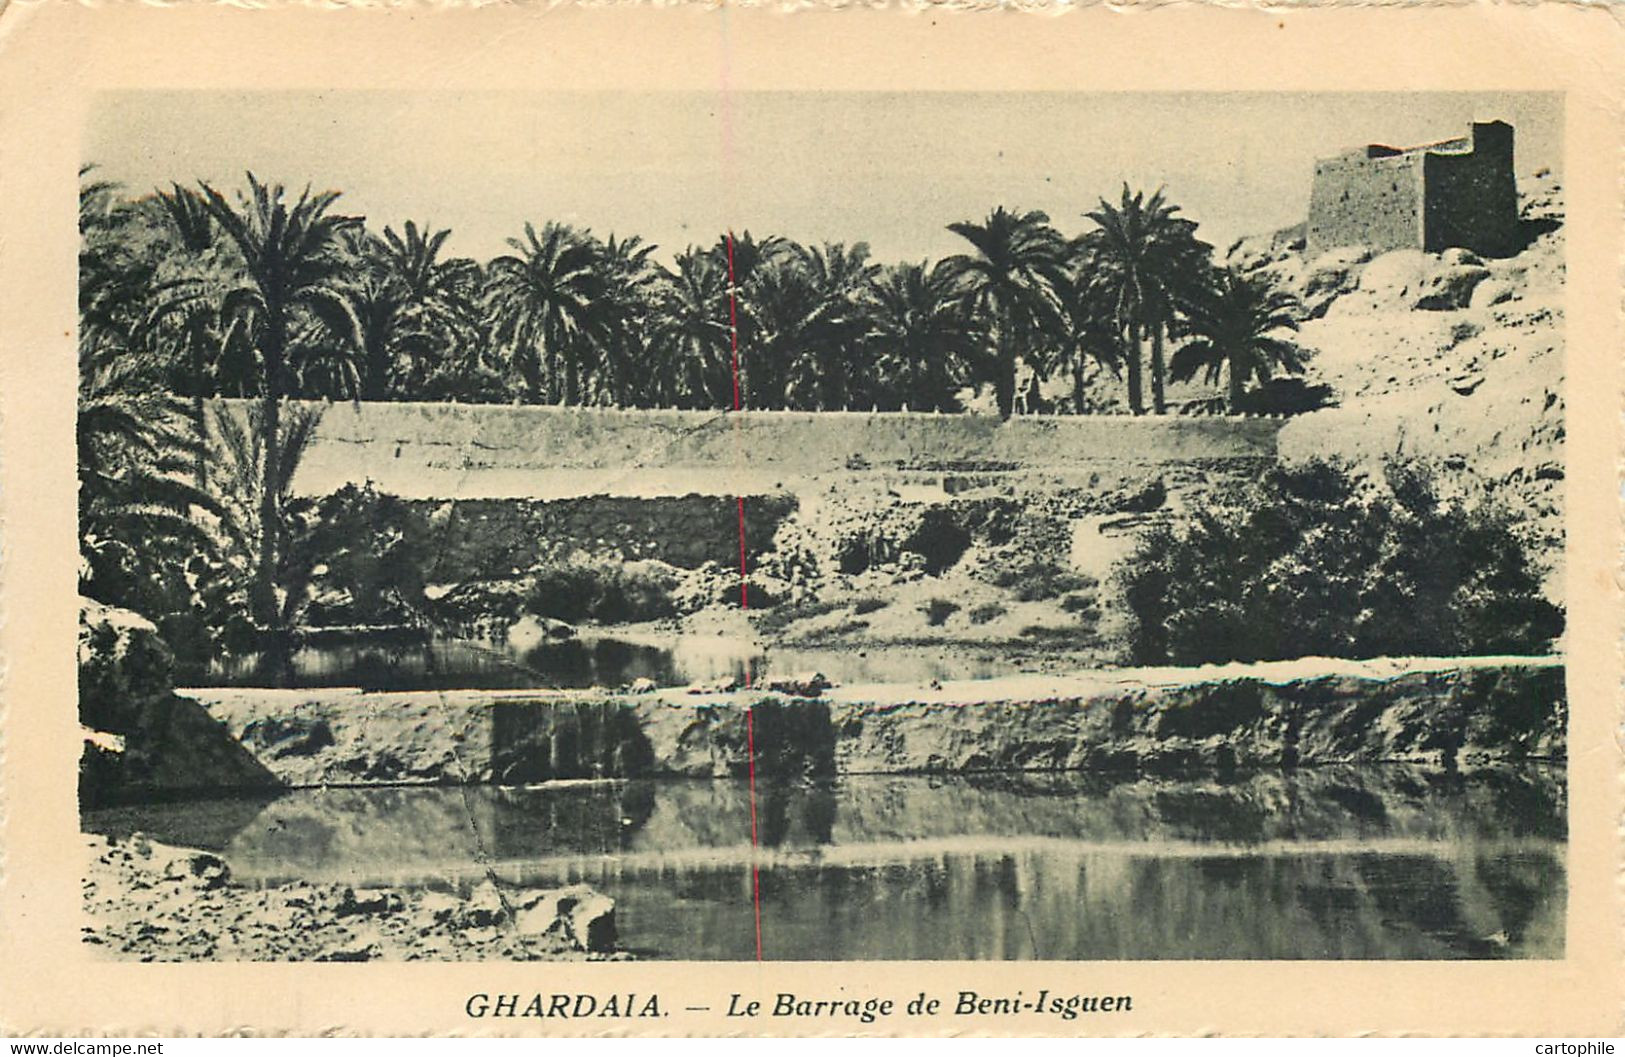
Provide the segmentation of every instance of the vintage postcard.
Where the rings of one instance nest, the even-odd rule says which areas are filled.
[[[1614,1034],[1621,1031],[1620,734],[1621,29],[1617,15],[1571,7],[782,12],[756,8],[314,9],[35,3],[0,11],[0,653],[5,669],[0,747],[0,1028],[13,1033],[620,1035]]]

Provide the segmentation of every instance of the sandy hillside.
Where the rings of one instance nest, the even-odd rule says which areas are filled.
[[[1500,501],[1524,518],[1533,548],[1555,574],[1561,549],[1564,465],[1563,207],[1559,181],[1548,175],[1520,179],[1527,247],[1506,259],[1482,259],[1459,248],[1436,254],[1400,250],[1373,257],[1364,247],[1337,247],[1308,262],[1287,236],[1242,241],[1231,253],[1232,262],[1273,275],[1303,298],[1307,313],[1298,341],[1313,352],[1309,381],[1331,385],[1336,406],[1295,419],[1280,435],[1280,453],[1289,460],[1325,454],[1366,461],[1393,453],[1426,457],[1461,471],[1460,486]]]

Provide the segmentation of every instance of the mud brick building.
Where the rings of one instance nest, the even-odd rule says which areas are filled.
[[[1508,123],[1495,121],[1472,124],[1469,136],[1403,149],[1374,144],[1316,162],[1307,226],[1307,248],[1311,257],[1338,245],[1366,245],[1378,252],[1408,247],[1433,252],[1458,246],[1484,255],[1497,256],[1515,252],[1518,226],[1517,190],[1513,172],[1514,130]]]

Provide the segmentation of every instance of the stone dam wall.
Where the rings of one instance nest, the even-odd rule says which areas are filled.
[[[432,563],[423,571],[427,582],[455,583],[508,577],[529,568],[548,554],[579,548],[594,554],[614,553],[627,560],[656,559],[681,568],[697,568],[708,562],[735,568],[740,558],[739,507],[731,497],[693,494],[666,498],[602,496],[541,500],[408,501],[408,509],[423,519],[434,542]],[[780,494],[751,497],[744,505],[746,552],[751,563],[771,547],[780,523],[797,508],[795,497]]]
[[[758,777],[770,779],[861,773],[954,773],[993,770],[1175,770],[1187,768],[1270,768],[1387,761],[1464,768],[1516,760],[1559,760],[1565,757],[1566,704],[1563,667],[1552,660],[1436,662],[1374,675],[1346,667],[1319,676],[1208,678],[1179,682],[1089,675],[1038,683],[1019,680],[953,684],[941,691],[859,686],[812,699],[750,691],[697,697],[677,691],[632,696],[604,691],[371,693],[349,690],[183,690],[280,786],[509,783],[604,777],[741,777],[748,772],[746,713],[751,713]]]
[[[1004,423],[994,416],[891,413],[713,412],[387,402],[327,405],[294,482],[298,493],[317,496],[369,480],[382,492],[410,499],[553,499],[586,496],[756,495],[789,490],[813,478],[848,473],[946,474],[1087,469],[1094,466],[1272,458],[1283,419],[1173,416],[1019,416]],[[224,401],[236,413],[243,413],[243,401]]]

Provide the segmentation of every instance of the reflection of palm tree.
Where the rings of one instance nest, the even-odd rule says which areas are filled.
[[[266,628],[277,626],[276,574],[278,557],[275,544],[279,528],[279,490],[272,475],[279,462],[280,400],[292,389],[289,358],[295,339],[314,326],[355,340],[355,319],[341,282],[344,267],[339,240],[344,232],[360,225],[361,219],[329,213],[339,193],[303,191],[290,208],[283,186],[261,184],[250,172],[247,196],[235,206],[206,182],[200,185],[211,216],[241,252],[245,274],[241,283],[226,293],[221,306],[230,342],[234,335],[257,352],[260,365],[260,426],[265,454],[259,516],[262,547],[253,605],[256,621]]]
[[[1030,340],[1035,332],[1051,327],[1061,312],[1055,291],[1065,282],[1066,246],[1043,212],[1014,213],[1000,206],[982,223],[962,222],[948,225],[950,230],[969,241],[977,253],[950,257],[942,263],[958,284],[965,298],[984,321],[992,347],[994,393],[1001,418],[1010,418],[1014,405],[1016,364],[1024,350],[1030,356],[1034,349],[1021,347],[1024,338]]]
[[[1173,379],[1185,382],[1204,370],[1208,384],[1217,384],[1222,370],[1228,373],[1228,405],[1231,412],[1239,411],[1246,383],[1254,377],[1267,381],[1277,369],[1302,374],[1307,353],[1280,333],[1297,331],[1301,306],[1292,293],[1276,288],[1263,277],[1250,277],[1227,267],[1214,273],[1209,291],[1191,301],[1187,308],[1187,325],[1193,337],[1175,352],[1171,366]]]
[[[1176,216],[1180,208],[1166,201],[1160,189],[1147,199],[1144,192],[1131,192],[1125,183],[1118,206],[1101,199],[1097,209],[1084,214],[1098,226],[1083,239],[1096,265],[1110,282],[1114,303],[1113,321],[1122,344],[1131,412],[1143,414],[1142,341],[1149,335],[1152,343],[1152,379],[1154,411],[1165,411],[1163,351],[1166,329],[1174,304],[1194,280],[1209,248],[1194,239],[1195,223]]]
[[[957,375],[974,354],[975,341],[961,299],[957,297],[951,275],[940,265],[932,269],[922,264],[906,264],[887,269],[875,282],[867,341],[877,354],[879,373],[894,392],[892,403],[906,402],[914,410],[953,410]]]
[[[527,222],[524,239],[510,238],[507,243],[517,252],[491,261],[486,289],[493,339],[509,347],[525,387],[528,402],[579,404],[582,360],[587,352],[584,336],[599,330],[598,299],[602,288],[595,249],[591,240],[568,225],[547,223],[540,234]]]

